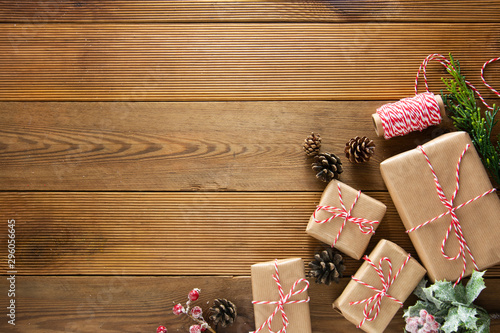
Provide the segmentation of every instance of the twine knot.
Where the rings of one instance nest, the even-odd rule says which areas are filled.
[[[374,225],[379,223],[379,221],[373,221],[363,218],[353,217],[351,213],[360,196],[361,196],[361,191],[358,192],[349,210],[347,210],[344,204],[340,183],[337,183],[339,198],[340,203],[341,207],[330,206],[326,205],[324,206],[318,205],[313,215],[314,222],[321,224],[330,222],[332,220],[338,217],[342,217],[343,222],[338,233],[332,243],[332,247],[334,247],[338,240],[345,226],[348,221],[353,223],[357,225],[361,232],[365,234],[370,234],[375,233]],[[332,213],[332,216],[324,220],[318,220],[315,215],[322,210]]]
[[[354,276],[351,277],[354,281],[375,291],[375,295],[365,299],[349,303],[350,305],[365,304],[363,312],[363,319],[357,327],[358,329],[367,321],[372,321],[376,319],[380,311],[382,299],[386,297],[398,303],[403,307],[403,302],[390,295],[388,292],[389,289],[405,266],[411,257],[409,253],[404,262],[393,277],[392,274],[392,263],[390,259],[386,257],[380,258],[378,266],[375,265],[369,257],[365,255],[363,259],[369,263],[374,268],[382,283],[382,288],[379,289],[364,282]],[[382,266],[385,261],[388,265],[387,277],[386,277]]]

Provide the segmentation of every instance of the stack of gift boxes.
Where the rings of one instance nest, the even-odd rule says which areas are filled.
[[[336,248],[352,258],[365,260],[342,293],[333,303],[333,307],[357,327],[367,332],[383,332],[398,310],[426,273],[432,281],[440,280],[457,281],[471,274],[473,270],[482,270],[500,263],[500,230],[497,225],[500,215],[500,201],[466,132],[454,132],[442,136],[414,149],[383,161],[380,166],[382,176],[403,223],[423,265],[392,241],[381,239],[369,255],[364,255],[370,239],[379,226],[386,211],[384,204],[338,181],[331,181],[326,188],[316,209],[312,214],[306,229],[309,235]],[[256,332],[305,333],[311,332],[311,328],[307,290],[309,284],[305,277],[303,259],[296,258],[256,264],[251,267]]]

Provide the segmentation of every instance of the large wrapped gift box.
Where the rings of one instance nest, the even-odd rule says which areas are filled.
[[[284,301],[283,308],[288,320],[287,333],[312,333],[311,326],[309,306],[309,299],[307,289],[309,284],[305,278],[305,273],[303,260],[299,258],[291,258],[293,259],[278,260],[251,265],[252,293],[254,302],[254,311],[256,330],[260,333],[270,333],[266,322],[270,319],[272,331],[276,332],[283,328],[284,324],[282,318],[281,310],[277,309],[277,302],[281,300]],[[281,286],[285,299],[281,299],[278,284]],[[270,317],[274,312],[274,316]]]
[[[367,257],[340,296],[333,304],[334,309],[340,311],[345,318],[366,332],[383,332],[403,303],[416,287],[426,273],[425,269],[405,251],[395,243],[382,239]],[[380,277],[384,276],[384,283]]]
[[[471,274],[473,269],[483,270],[500,262],[500,201],[491,184],[487,174],[476,151],[472,145],[470,138],[466,132],[453,132],[441,136],[417,148],[387,159],[381,163],[381,173],[391,196],[413,244],[432,281],[441,280],[455,281]],[[472,258],[475,258],[476,269]]]
[[[332,180],[325,189],[315,212],[311,216],[306,231],[311,236],[338,249],[347,255],[355,259],[359,259],[364,255],[370,239],[377,228],[386,211],[386,206],[382,203],[339,181]]]

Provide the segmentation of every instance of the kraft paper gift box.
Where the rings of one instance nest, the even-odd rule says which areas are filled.
[[[304,261],[300,258],[290,258],[292,259],[278,260],[276,261],[278,268],[279,280],[285,295],[289,293],[296,282],[298,282],[292,292],[298,292],[304,289],[305,290],[289,298],[288,301],[300,301],[302,303],[284,304],[283,307],[289,322],[286,333],[312,333],[311,326],[307,287],[309,285],[300,279],[305,279]],[[280,300],[279,290],[276,282],[272,277],[276,274],[275,261],[260,263],[251,266],[252,293],[254,302],[275,302]],[[254,304],[255,325],[257,330],[265,323],[276,308],[277,304]],[[278,310],[271,322],[273,331],[276,332],[283,328],[282,313]],[[259,332],[262,333],[270,333],[266,324]]]
[[[366,332],[372,333],[383,332],[404,302],[413,291],[426,273],[426,269],[400,247],[391,241],[381,239],[368,257],[378,270],[379,268],[386,281],[393,281],[385,291],[387,295],[378,293],[362,283],[368,284],[380,291],[384,290],[381,278],[376,270],[366,259],[346,287],[338,299],[334,301],[333,308],[338,311],[348,320]],[[392,266],[392,271],[387,260],[382,260],[382,264],[380,264],[382,258],[388,258]],[[381,306],[377,309],[376,305],[379,300]],[[365,319],[365,306],[367,315]],[[374,310],[370,313],[372,306]]]
[[[500,263],[500,230],[499,226],[500,216],[500,202],[496,192],[487,194],[493,187],[468,134],[464,132],[453,132],[441,136],[423,145],[423,149],[427,155],[446,198],[450,201],[457,186],[456,176],[459,157],[463,154],[459,169],[459,189],[451,207],[456,207],[479,196],[484,195],[478,199],[454,211],[459,222],[452,225],[450,209],[445,207],[438,194],[436,182],[423,152],[417,148],[395,156],[386,160],[381,163],[381,173],[399,214],[407,231],[412,230],[409,235],[421,261],[426,268],[431,281],[442,280],[453,281],[460,280],[462,275],[470,275],[474,266],[466,246],[470,249],[479,271]],[[451,229],[443,251],[450,258],[460,255],[454,260],[448,260],[441,252],[441,247],[449,228]],[[465,251],[460,250],[461,246],[459,239],[463,237],[462,245]],[[471,146],[464,154],[466,145]],[[467,261],[465,266],[463,262],[464,255]],[[436,220],[422,225],[432,219]],[[442,213],[447,215],[438,218]]]
[[[375,231],[383,217],[386,211],[386,206],[379,201],[361,193],[350,214],[351,218],[346,221],[343,229],[342,226],[345,220],[345,216],[339,216],[327,221],[336,214],[338,215],[343,209],[340,201],[339,186],[345,211],[349,211],[359,191],[339,181],[332,180],[325,189],[315,212],[312,214],[306,229],[306,233],[323,242],[333,246],[347,255],[355,259],[360,259],[364,254],[370,240],[373,234],[370,230]],[[362,226],[364,232],[360,229],[360,225],[352,222],[360,221],[359,218],[365,220]],[[326,206],[333,207],[333,209],[322,209],[320,208]]]

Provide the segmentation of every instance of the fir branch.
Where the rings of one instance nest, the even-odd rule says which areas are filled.
[[[494,105],[492,111],[486,110],[483,117],[481,112],[481,108],[477,105],[474,92],[468,85],[463,75],[461,74],[459,61],[455,61],[450,53],[450,64],[446,66],[446,70],[452,77],[451,79],[447,78],[442,78],[448,92],[448,94],[441,93],[442,97],[447,109],[451,115],[455,127],[459,130],[466,131],[470,135],[474,146],[478,152],[484,165],[496,183],[500,186],[500,136],[494,145],[491,139],[492,129],[497,123],[495,117],[500,108]]]

